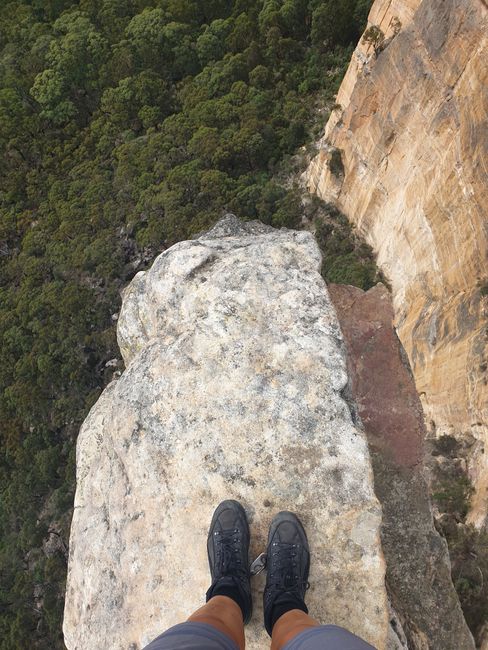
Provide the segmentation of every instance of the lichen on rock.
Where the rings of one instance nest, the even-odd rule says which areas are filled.
[[[379,535],[381,511],[373,491],[373,479],[366,440],[342,395],[348,380],[342,335],[320,271],[320,253],[312,234],[245,224],[230,216],[200,238],[180,243],[161,254],[148,272],[138,274],[124,293],[117,337],[127,366],[120,379],[110,384],[91,411],[80,432],[77,451],[77,488],[71,535],[64,629],[68,650],[108,647],[115,650],[140,648],[167,627],[183,620],[202,603],[209,581],[206,556],[206,533],[213,509],[224,498],[238,498],[246,508],[250,518],[253,556],[264,549],[268,526],[275,512],[285,508],[298,512],[308,531],[312,551],[311,586],[307,600],[312,614],[322,621],[344,625],[381,649],[387,647],[388,609],[384,579],[385,570]],[[261,602],[264,579],[262,575],[253,580],[255,614],[246,634],[250,650],[265,647],[268,641],[262,627]]]

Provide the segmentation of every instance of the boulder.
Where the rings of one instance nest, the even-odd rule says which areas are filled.
[[[311,233],[271,229],[260,224],[243,224],[229,215],[215,229],[192,241],[181,242],[159,255],[149,271],[138,273],[124,293],[118,325],[118,339],[126,367],[120,378],[109,385],[84,421],[77,445],[77,486],[72,526],[64,625],[65,642],[68,650],[90,650],[107,646],[113,650],[138,650],[169,626],[185,620],[191,612],[203,604],[209,581],[206,553],[206,535],[213,509],[224,498],[241,500],[249,515],[253,556],[264,550],[269,523],[276,512],[287,508],[300,514],[310,539],[312,563],[307,601],[312,615],[322,621],[345,626],[382,650],[387,645],[388,611],[380,536],[381,511],[373,490],[373,477],[366,439],[343,395],[348,382],[344,344],[337,317],[320,272],[320,253]],[[263,629],[261,606],[264,576],[253,578],[255,613],[246,633],[250,650],[267,647],[269,641]]]

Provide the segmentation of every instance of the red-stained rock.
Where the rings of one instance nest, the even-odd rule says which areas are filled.
[[[389,596],[401,622],[411,650],[466,650],[474,648],[474,642],[465,622],[451,578],[450,565],[446,542],[435,529],[424,465],[424,450],[425,430],[423,413],[407,357],[393,327],[393,311],[390,294],[381,283],[367,292],[351,286],[329,284],[329,291],[338,315],[347,349],[351,397],[364,426],[371,452],[375,491],[383,507],[382,544],[387,566],[386,578]]]
[[[384,457],[400,467],[413,467],[423,461],[423,441],[425,437],[425,430],[422,410],[409,366],[393,326],[393,309],[389,292],[381,283],[366,293],[355,287],[343,285],[330,285],[329,290],[339,316],[349,353],[349,370],[353,380],[355,397],[360,416],[368,434],[370,445],[381,452]]]

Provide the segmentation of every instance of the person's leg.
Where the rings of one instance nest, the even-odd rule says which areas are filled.
[[[331,625],[321,625],[299,610],[293,610],[284,615],[278,620],[273,629],[272,650],[377,650],[371,645],[342,627]]]
[[[240,606],[233,600],[226,596],[214,596],[208,602],[189,617],[188,622],[202,623],[210,625],[217,629],[232,639],[236,644],[240,650],[244,650],[245,644],[243,617]]]
[[[250,534],[246,514],[242,506],[237,501],[225,500],[217,507],[214,513],[208,534],[207,547],[212,583],[206,594],[207,603],[190,617],[188,621],[210,624],[226,634],[243,650],[245,644],[244,625],[251,619],[252,611],[248,550],[250,541]]]
[[[294,514],[289,512],[281,512],[274,519],[269,530],[267,553],[267,579],[264,594],[264,621],[266,629],[272,638],[271,650],[375,650],[372,646],[343,628],[333,625],[322,625],[308,615],[308,610],[304,601],[305,593],[307,588],[310,563],[310,555],[307,537],[302,524]]]
[[[252,605],[248,556],[250,537],[249,528],[245,511],[237,501],[228,500],[221,503],[214,512],[207,540],[208,557],[211,576],[211,584],[206,594],[206,604],[191,615],[187,622],[170,628],[143,650],[176,650],[183,647],[187,650],[244,650],[244,624],[250,620],[252,612]]]
[[[187,622],[176,625],[167,630],[151,642],[149,645],[145,646],[144,650],[180,650],[184,647],[184,650],[240,650],[240,646],[226,633],[214,626],[214,621],[211,623],[192,621]]]
[[[320,625],[317,621],[301,610],[293,609],[286,612],[278,618],[272,629],[272,637],[271,650],[280,650],[290,641],[299,634],[309,630]]]
[[[284,511],[279,513],[272,521],[268,535],[267,556],[267,579],[263,597],[264,619],[265,627],[269,635],[273,637],[274,646],[281,639],[287,637],[288,632],[293,626],[293,622],[299,621],[308,626],[315,623],[308,615],[308,610],[304,601],[305,593],[308,587],[308,579],[310,563],[310,555],[307,537],[304,528],[299,520],[293,513]],[[278,628],[279,636],[275,639],[276,633],[274,628],[279,619],[280,623]]]

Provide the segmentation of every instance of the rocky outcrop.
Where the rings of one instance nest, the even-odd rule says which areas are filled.
[[[470,470],[476,489],[470,520],[481,526],[487,516],[488,474],[488,216],[488,155],[488,9],[485,0],[375,0],[369,22],[379,26],[386,35],[384,49],[376,56],[371,45],[360,42],[336,100],[342,109],[334,111],[326,127],[318,156],[314,159],[306,175],[309,188],[344,211],[376,251],[378,264],[391,282],[398,333],[408,355],[429,427],[435,435],[448,434],[473,439]]]
[[[385,569],[379,534],[380,508],[373,491],[373,480],[367,443],[343,395],[347,382],[345,350],[337,317],[319,272],[320,254],[311,233],[269,229],[259,224],[241,225],[231,216],[197,240],[179,243],[159,256],[147,273],[138,273],[124,294],[117,335],[127,368],[118,380],[108,386],[82,426],[77,446],[77,487],[72,525],[64,629],[68,650],[92,650],[103,647],[119,650],[137,650],[168,626],[183,620],[203,602],[208,579],[205,539],[212,511],[222,498],[238,498],[249,512],[254,556],[264,548],[268,525],[274,513],[283,508],[299,511],[309,535],[313,557],[308,602],[312,614],[324,621],[345,625],[382,650],[387,646],[388,610],[384,578]],[[260,609],[264,577],[259,575],[254,584],[255,615],[246,635],[250,649],[267,647]]]
[[[386,580],[389,595],[399,619],[410,650],[473,650],[474,642],[465,622],[452,581],[447,545],[434,526],[424,462],[425,429],[422,410],[407,359],[393,326],[393,311],[390,294],[382,284],[366,292],[352,286],[330,285],[329,292],[336,309],[346,344],[352,395],[367,436],[372,457],[376,493],[382,506],[383,513],[381,535],[386,564]]]

